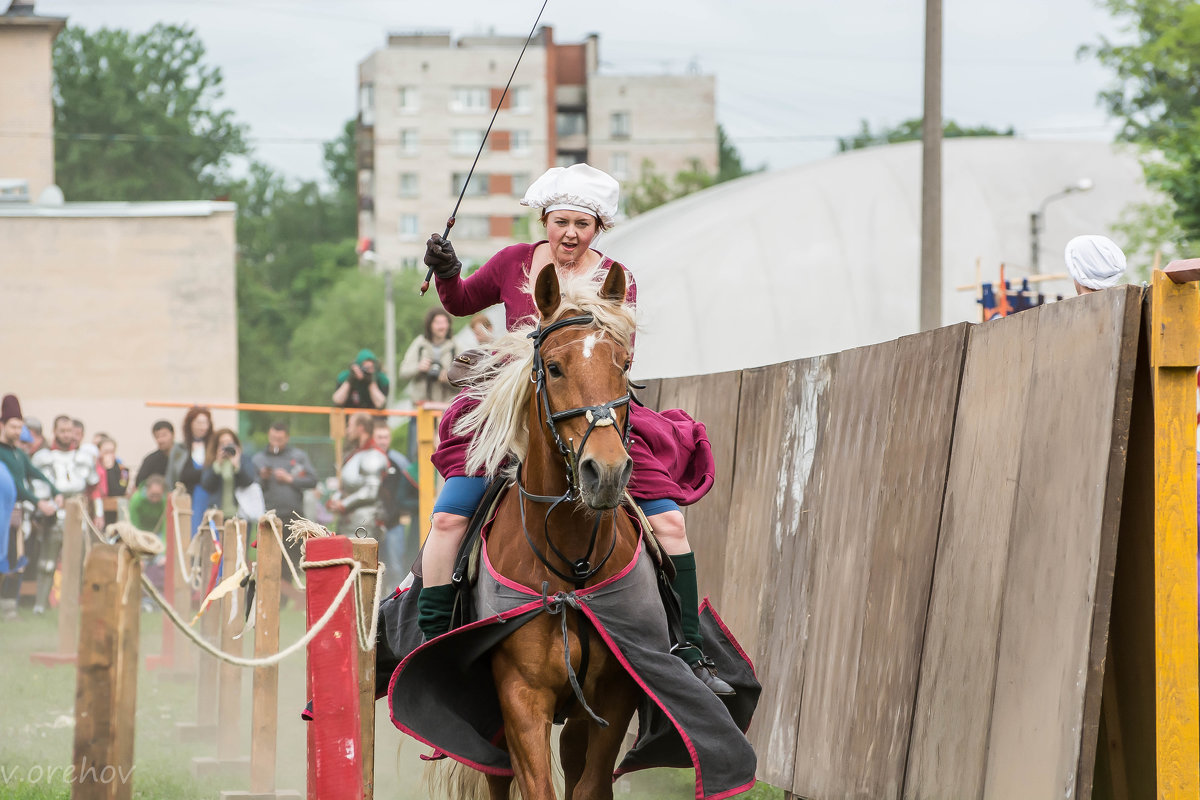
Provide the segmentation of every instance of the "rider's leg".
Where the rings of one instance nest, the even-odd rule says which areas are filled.
[[[718,677],[703,652],[703,638],[698,614],[699,596],[695,557],[687,537],[684,518],[677,504],[670,500],[663,499],[641,502],[641,507],[663,549],[671,559],[676,573],[672,586],[680,601],[683,635],[690,646],[676,652],[693,670],[699,678],[717,694],[732,694],[734,690],[724,681]]]
[[[426,638],[430,639],[449,631],[455,591],[451,579],[455,559],[465,536],[470,517],[479,504],[486,489],[486,480],[481,477],[451,477],[447,481],[435,505],[431,520],[431,529],[424,546],[422,555],[423,587],[418,598],[418,623]]]

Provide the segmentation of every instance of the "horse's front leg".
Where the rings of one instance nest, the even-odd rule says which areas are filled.
[[[588,681],[587,693],[594,711],[610,724],[603,729],[578,708],[574,709],[563,730],[560,747],[567,788],[565,800],[610,800],[613,796],[613,771],[639,697],[637,687],[610,654],[596,670],[596,681]]]
[[[551,731],[556,695],[546,674],[546,640],[536,635],[537,620],[521,628],[493,652],[492,669],[505,727],[505,736],[516,779],[524,800],[555,800],[552,776]]]

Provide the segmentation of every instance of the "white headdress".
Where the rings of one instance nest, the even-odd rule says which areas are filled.
[[[526,192],[521,204],[548,212],[561,209],[573,210],[591,214],[597,217],[603,225],[610,226],[614,223],[618,207],[619,183],[606,173],[582,162],[568,167],[554,167],[535,180]]]
[[[1126,257],[1122,250],[1109,238],[1099,235],[1080,235],[1069,241],[1065,249],[1065,261],[1072,278],[1082,286],[1095,290],[1107,289],[1118,284],[1126,269]]]

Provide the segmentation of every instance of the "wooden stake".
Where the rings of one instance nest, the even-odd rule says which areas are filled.
[[[129,800],[132,796],[134,725],[136,714],[137,653],[140,604],[140,561],[125,547],[97,543],[91,550],[85,566],[86,579],[82,599],[82,622],[78,644],[76,715],[71,800]]]
[[[183,615],[190,606],[191,588],[186,576],[180,574],[179,564],[182,556],[177,551],[177,540],[190,541],[191,498],[180,486],[175,491],[168,494],[165,513],[165,563],[163,595]],[[190,680],[194,672],[194,663],[185,637],[177,633],[174,625],[167,615],[163,614],[162,626],[163,630],[161,650],[159,654],[148,654],[146,658],[147,669],[160,671],[158,676],[176,680]],[[175,524],[177,515],[181,529],[177,538]]]
[[[431,460],[435,449],[436,439],[436,425],[439,414],[423,407],[419,411],[417,419],[419,486],[420,541],[423,546],[431,526],[431,517],[436,496],[435,485],[435,476]]]
[[[221,792],[221,800],[277,800],[281,798],[300,798],[299,792],[276,791],[278,736],[278,666],[255,667],[253,679],[253,697],[251,729],[250,776],[250,792],[226,791]],[[261,518],[258,527],[255,627],[255,658],[264,658],[277,653],[279,648],[279,617],[282,555],[267,518]]]
[[[223,661],[218,661],[216,758],[193,758],[193,771],[199,777],[217,774],[229,777],[249,773],[249,757],[242,754],[241,719],[241,687],[242,667]],[[233,638],[242,627],[240,619],[229,620],[235,601],[239,601],[237,617],[245,615],[240,603],[245,593],[239,587],[221,599],[220,603],[211,605],[204,615],[216,617],[219,633],[220,649],[225,653],[240,657],[244,655],[244,640]],[[234,574],[237,568],[237,557],[239,540],[245,548],[246,521],[241,519],[230,519],[224,523],[222,543],[222,566],[221,579]]]
[[[85,543],[84,536],[84,515],[86,511],[82,501],[71,499],[66,503],[61,555],[61,585],[58,609],[58,642],[57,651],[53,653],[33,653],[30,658],[37,663],[47,665],[74,663],[76,659],[75,649],[79,632],[80,590]]]
[[[218,663],[214,657],[200,650],[197,655],[197,717],[195,723],[179,723],[176,730],[183,741],[211,741],[216,736]],[[215,550],[208,526],[203,523],[196,534],[200,539],[199,550],[202,573],[200,601],[208,582]],[[202,638],[209,643],[218,644],[220,635],[219,606],[208,609],[197,624]],[[222,516],[218,512],[215,521],[219,529],[222,524]]]

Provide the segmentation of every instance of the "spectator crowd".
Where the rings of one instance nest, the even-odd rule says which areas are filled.
[[[346,456],[336,478],[318,475],[308,452],[292,444],[288,422],[279,419],[269,426],[265,446],[248,453],[235,430],[215,427],[209,409],[196,405],[187,411],[178,430],[170,420],[157,420],[148,432],[154,446],[134,467],[118,454],[118,442],[101,432],[86,440],[84,422],[67,415],[55,416],[48,436],[39,418],[24,416],[18,396],[4,395],[0,410],[0,621],[15,618],[26,604],[39,615],[55,604],[66,510],[70,502],[84,501],[87,522],[103,532],[105,526],[125,518],[137,528],[165,536],[168,493],[177,486],[192,497],[192,536],[207,509],[218,508],[226,518],[243,517],[252,531],[258,518],[271,508],[284,523],[301,516],[318,519],[337,532],[370,536],[380,541],[380,556],[397,582],[416,556],[417,479],[410,459],[391,447],[392,431],[385,418],[360,412],[349,417]],[[368,409],[379,396],[386,399],[388,383],[371,351],[365,349],[337,381],[343,407],[361,401]],[[418,356],[416,375],[428,375],[430,365],[446,356],[448,327],[426,322],[432,353]],[[165,558],[147,566],[147,574],[161,587]],[[288,544],[288,554],[295,564],[300,558],[298,547]]]

